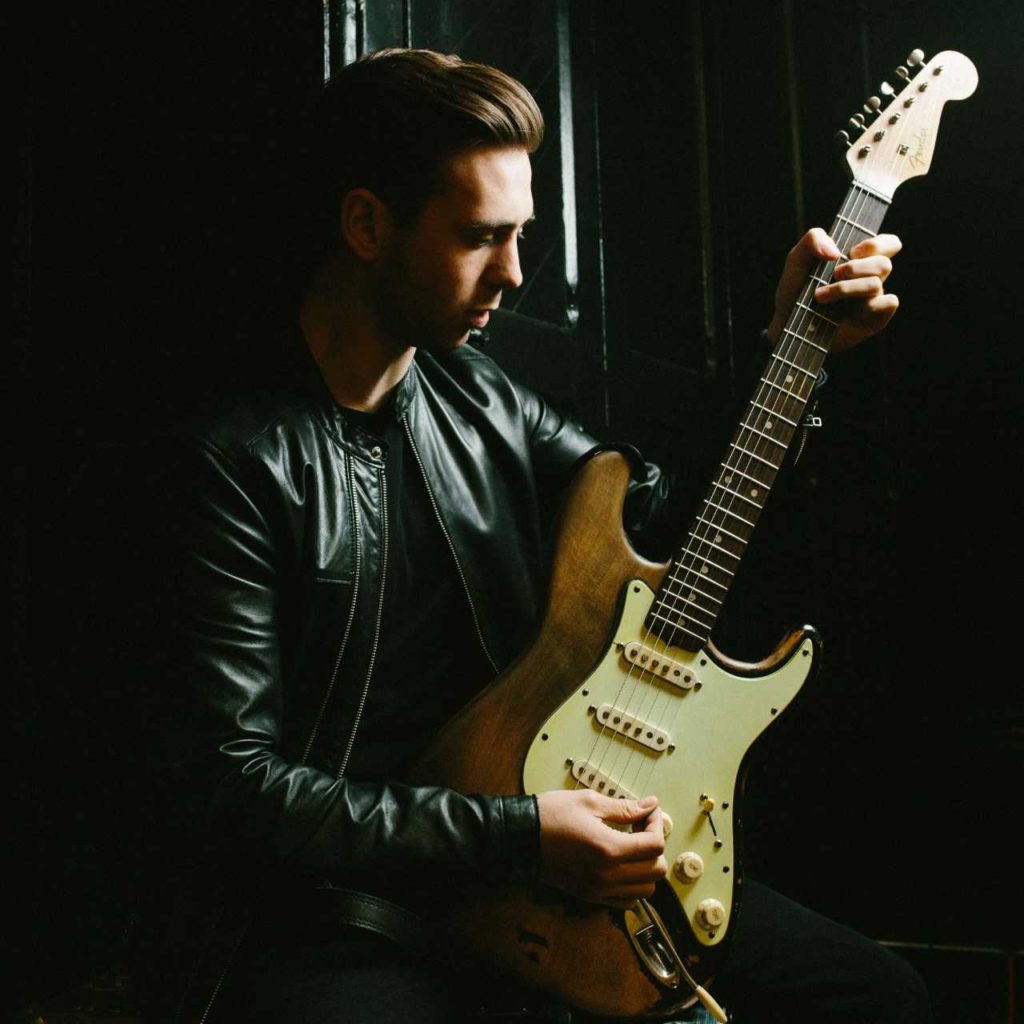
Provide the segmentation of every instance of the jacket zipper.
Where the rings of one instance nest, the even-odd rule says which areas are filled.
[[[352,457],[346,453],[345,461],[351,499],[351,515],[355,548],[354,585],[349,614],[344,633],[338,651],[328,686],[302,756],[300,763],[305,765],[327,708],[348,641],[355,616],[361,575],[360,537],[359,518],[356,509],[354,478],[352,467]]]
[[[210,1012],[233,962],[248,932],[249,924],[248,921],[238,940],[232,948],[228,958],[214,988],[199,1020],[198,1024],[205,1024]]]
[[[425,484],[428,495],[436,517],[439,523],[452,555],[467,598],[476,632],[482,648],[495,674],[500,672],[486,644],[465,574],[458,557],[457,552],[446,524],[442,517],[424,468],[423,463],[412,435],[407,419],[403,416],[402,423],[411,448]]]
[[[346,749],[335,778],[340,779],[346,770],[365,705],[379,645],[383,611],[389,552],[389,529],[387,483],[383,465],[378,470],[382,500],[382,564],[377,615],[374,635],[366,677]]]

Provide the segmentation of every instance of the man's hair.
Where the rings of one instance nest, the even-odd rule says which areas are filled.
[[[321,257],[337,247],[340,200],[351,188],[364,187],[386,203],[399,226],[414,225],[427,199],[444,188],[443,172],[446,162],[457,153],[473,147],[515,147],[534,153],[543,140],[545,122],[535,100],[522,84],[497,68],[428,50],[390,48],[367,54],[342,69],[324,88],[313,113],[307,157],[318,182],[318,204],[323,212]]]

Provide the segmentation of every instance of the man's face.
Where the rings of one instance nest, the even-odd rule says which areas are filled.
[[[466,149],[447,161],[444,190],[428,199],[414,227],[397,230],[380,268],[378,307],[385,333],[393,342],[442,352],[465,342],[472,328],[482,328],[500,301],[503,290],[520,286],[522,279],[517,252],[523,226],[533,218],[530,158],[523,149],[507,148]]]

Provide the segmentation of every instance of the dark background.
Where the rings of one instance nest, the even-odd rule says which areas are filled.
[[[830,376],[805,453],[780,479],[715,637],[729,655],[759,660],[794,622],[812,622],[825,637],[825,666],[751,760],[746,807],[748,868],[768,883],[915,956],[947,1008],[969,981],[977,990],[956,1020],[1005,1021],[1011,1010],[1006,974],[1022,944],[1019,819],[1024,702],[1013,664],[1019,631],[1022,346],[1016,320],[1019,268],[1023,7],[1019,3],[763,4],[684,2],[620,6],[584,0],[336,0],[325,9],[313,2],[47,5],[17,51],[15,286],[9,544],[14,561],[10,802],[18,860],[10,919],[17,998],[52,996],[110,967],[123,934],[122,878],[102,865],[132,832],[126,799],[145,784],[134,764],[98,767],[133,659],[133,595],[121,565],[144,557],[126,538],[145,536],[143,512],[133,504],[137,447],[167,419],[233,377],[293,308],[295,155],[289,132],[329,68],[378,45],[422,45],[501,65],[534,90],[550,126],[534,165],[538,217],[524,248],[525,283],[481,342],[518,374],[570,407],[596,435],[635,442],[646,454],[685,473],[719,452],[712,411],[731,398],[770,314],[773,289],[787,249],[811,225],[829,226],[847,188],[845,164],[831,137],[913,48],[961,50],[976,63],[981,81],[973,97],[945,108],[931,172],[899,189],[885,225],[906,244],[889,284],[903,305],[884,335],[827,363]]]

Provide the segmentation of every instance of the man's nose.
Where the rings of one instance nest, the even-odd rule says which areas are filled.
[[[495,250],[495,257],[492,263],[491,272],[491,283],[501,289],[514,289],[519,287],[523,281],[518,252],[518,240],[513,237]]]

